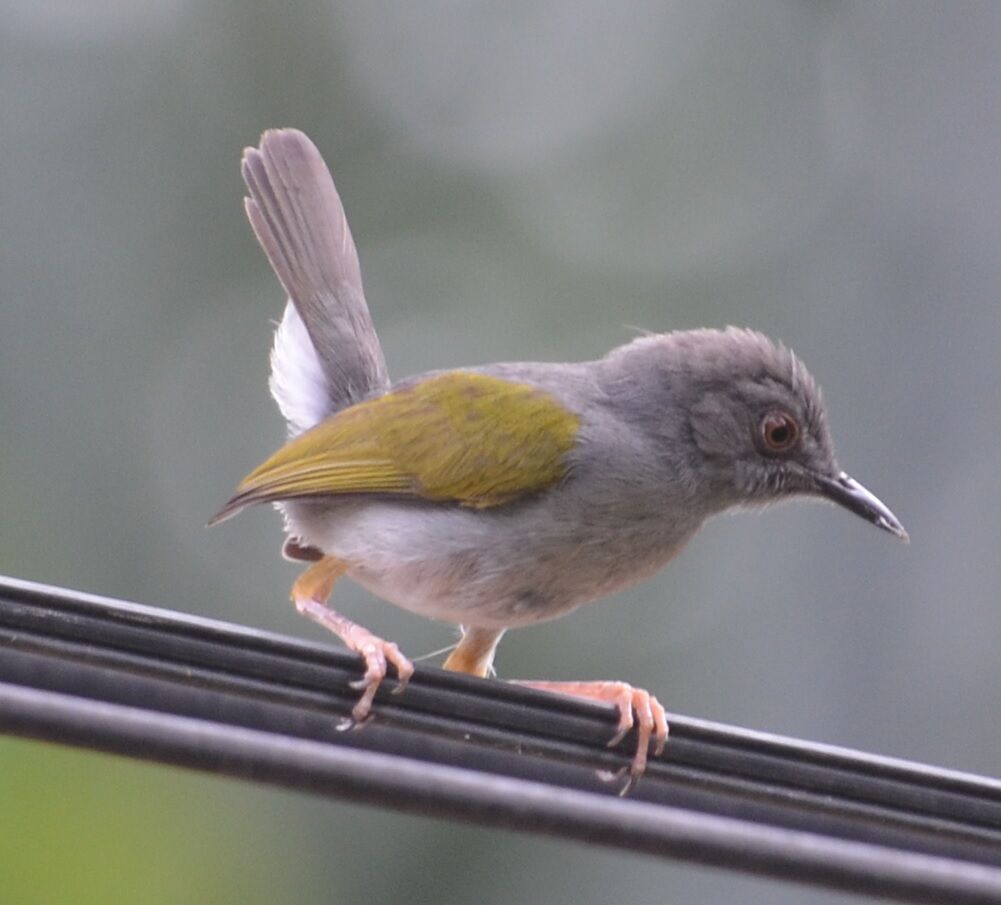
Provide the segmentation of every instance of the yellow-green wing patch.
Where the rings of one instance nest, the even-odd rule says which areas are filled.
[[[541,389],[482,374],[458,371],[438,375],[346,409],[294,439],[244,479],[234,497],[213,521],[220,520],[251,503],[300,497],[366,493],[408,494],[435,501],[453,501],[479,508],[495,506],[547,488],[565,475],[567,454],[574,444],[580,419]]]

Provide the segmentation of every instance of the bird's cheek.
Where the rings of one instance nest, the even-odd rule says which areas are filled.
[[[769,473],[760,464],[754,461],[739,460],[733,463],[731,484],[733,497],[733,503],[744,502],[752,503],[762,501],[773,494],[770,489]]]
[[[785,482],[785,493],[799,495],[813,495],[817,493],[814,475],[816,473],[812,467],[808,465],[790,464]]]

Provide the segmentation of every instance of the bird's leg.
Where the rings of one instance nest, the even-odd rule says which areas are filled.
[[[490,674],[497,645],[505,629],[491,629],[472,627],[463,627],[463,634],[459,643],[443,664],[445,669],[469,674],[484,678]]]
[[[664,708],[655,697],[648,692],[623,682],[611,681],[572,682],[554,681],[516,680],[515,684],[576,697],[613,703],[617,708],[620,715],[616,733],[608,743],[609,747],[615,746],[623,739],[633,726],[637,724],[637,748],[629,769],[630,779],[622,794],[629,791],[645,770],[650,740],[654,740],[654,753],[658,756],[664,751],[669,729]]]
[[[336,582],[347,570],[347,565],[332,556],[325,556],[305,570],[294,583],[291,596],[298,612],[327,628],[340,638],[349,649],[360,654],[364,659],[365,673],[362,679],[351,683],[353,687],[364,691],[352,710],[352,718],[358,723],[363,722],[369,714],[374,696],[386,674],[388,660],[396,667],[399,683],[394,692],[398,693],[404,689],[414,670],[412,663],[400,651],[396,644],[384,640],[325,605]]]

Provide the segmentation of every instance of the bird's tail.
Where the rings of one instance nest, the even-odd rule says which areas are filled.
[[[241,171],[249,193],[244,202],[251,225],[274,270],[290,299],[276,334],[271,359],[271,390],[294,436],[335,412],[389,386],[384,356],[364,297],[359,261],[341,202],[325,163],[311,140],[297,129],[265,131],[258,148],[245,149]]]

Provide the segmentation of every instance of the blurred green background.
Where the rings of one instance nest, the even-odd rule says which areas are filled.
[[[320,639],[324,636],[285,603],[295,568],[280,559],[280,519],[264,507],[210,532],[202,526],[241,476],[281,442],[284,428],[266,390],[269,335],[285,301],[242,216],[238,156],[268,126],[296,125],[311,134],[334,172],[360,250],[369,301],[394,375],[489,360],[593,358],[642,329],[751,324],[792,344],[823,383],[843,465],[890,504],[912,533],[909,548],[832,507],[798,505],[718,520],[657,580],[560,621],[509,635],[497,661],[502,676],[627,679],[655,690],[672,711],[999,776],[1001,772],[1001,555],[1001,403],[1001,54],[1001,5],[831,2],[521,3],[353,3],[160,0],[4,0],[0,19],[0,572]],[[449,825],[79,752],[0,738],[0,899],[5,903],[341,903],[395,900],[480,903],[614,901],[836,903],[850,898],[560,843]],[[453,630],[412,617],[345,584],[337,589],[338,606],[416,656],[449,643]]]

